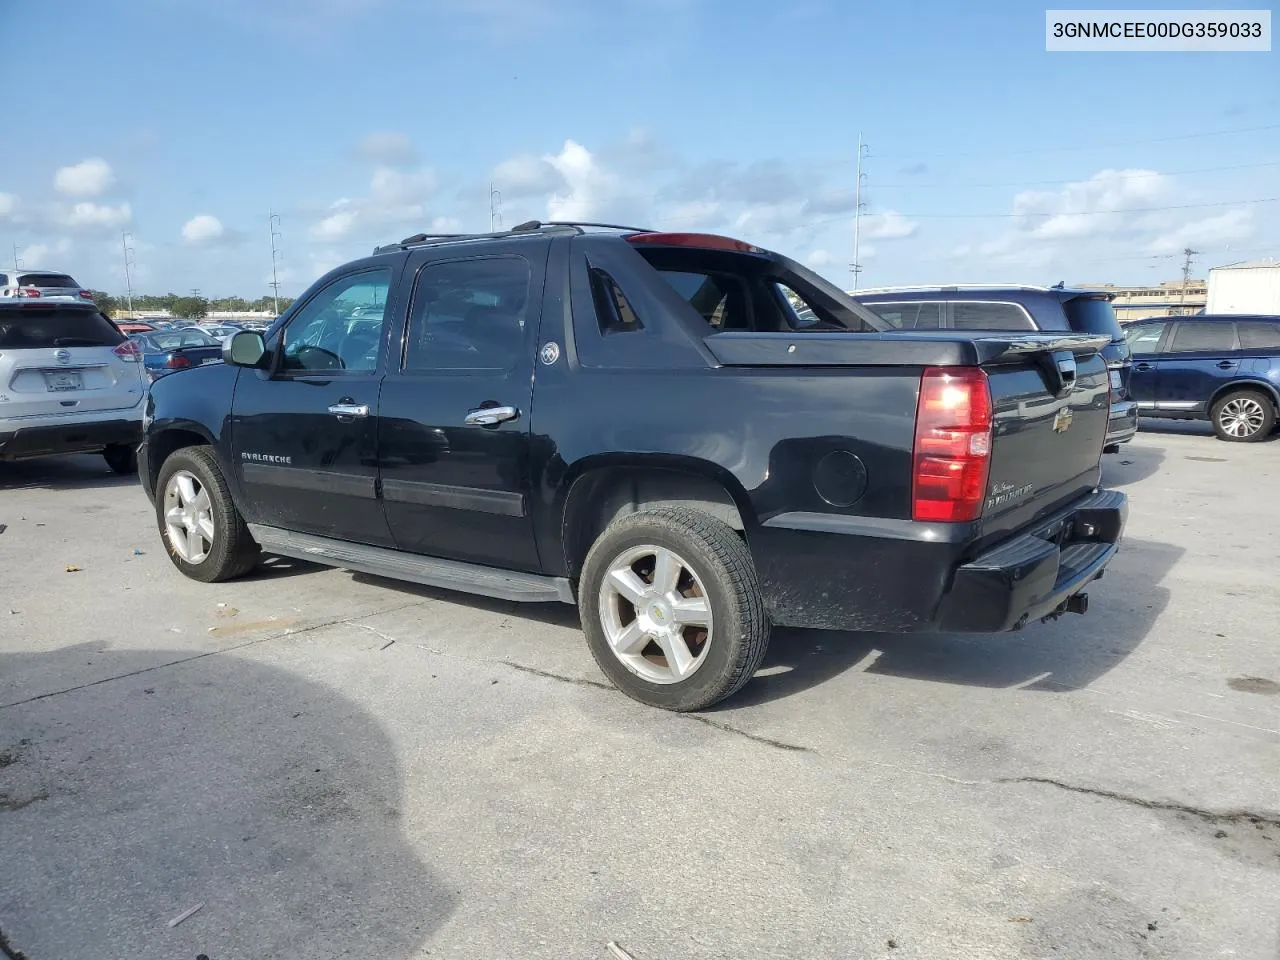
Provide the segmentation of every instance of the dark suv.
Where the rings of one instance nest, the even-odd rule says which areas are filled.
[[[1130,349],[1111,305],[1112,295],[1103,292],[1059,287],[973,285],[952,285],[933,287],[887,287],[855,291],[853,295],[897,329],[1063,331],[1110,336],[1111,344],[1102,352],[1110,370],[1111,408],[1104,452],[1117,453],[1120,444],[1131,440],[1137,430],[1137,406],[1129,396]]]
[[[1194,316],[1145,319],[1126,325],[1126,335],[1134,361],[1130,392],[1144,416],[1181,419],[1208,419],[1221,440],[1251,443],[1265,439],[1276,425],[1280,394],[1280,316]]]

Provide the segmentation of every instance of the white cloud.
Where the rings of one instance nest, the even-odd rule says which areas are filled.
[[[18,201],[18,196],[8,193],[0,192],[0,220],[15,220],[17,217]]]
[[[424,229],[428,218],[426,202],[437,190],[438,180],[434,172],[425,167],[414,170],[401,170],[381,165],[373,171],[367,196],[340,199],[331,205],[328,212],[310,228],[312,239],[333,243],[351,238],[358,229],[368,231],[368,235],[358,238],[374,242],[384,239],[379,235],[393,227],[415,226]]]
[[[566,181],[557,169],[547,158],[530,155],[520,155],[499,163],[491,172],[491,183],[507,198],[515,198],[545,195],[567,187]]]
[[[861,236],[868,239],[900,239],[913,236],[918,230],[919,222],[911,220],[897,211],[889,210],[884,212],[867,215],[861,218]]]
[[[109,164],[101,158],[91,158],[74,165],[59,168],[54,174],[54,187],[57,192],[70,196],[91,197],[101,195],[115,183],[115,176]]]
[[[1022,191],[1013,198],[1013,213],[1019,216],[1016,225],[1036,238],[1047,239],[1086,237],[1139,228],[1141,211],[1159,204],[1173,193],[1173,178],[1151,170],[1135,169],[1113,170],[1108,168],[1083,181],[1070,183],[1056,191]]]
[[[841,261],[827,249],[814,249],[803,259],[803,263],[814,269],[819,269],[836,265]]]
[[[68,209],[62,210],[58,218],[64,226],[80,229],[112,229],[121,227],[129,223],[132,218],[130,203],[123,202],[116,205],[95,203],[91,201],[84,201],[75,204]]]
[[[224,236],[224,228],[221,222],[213,215],[201,214],[193,217],[184,224],[181,232],[184,242],[195,245],[216,241]]]
[[[379,165],[402,166],[418,163],[419,155],[408,136],[404,132],[384,131],[367,134],[356,146],[356,155],[363,159]]]
[[[623,188],[618,176],[602,167],[588,148],[572,140],[566,140],[560,153],[543,158],[562,176],[565,187],[556,190],[547,200],[548,220],[594,221],[626,218],[620,211],[634,205],[622,199]]]
[[[38,243],[22,248],[19,253],[19,257],[27,268],[36,269],[41,268],[52,269],[57,268],[59,259],[65,258],[74,249],[71,241],[67,238],[63,237],[51,243]]]
[[[680,227],[690,229],[713,229],[729,223],[731,219],[723,204],[714,200],[693,200],[673,205],[663,209],[656,222],[665,227]]]
[[[1245,239],[1253,233],[1253,210],[1246,208],[1237,208],[1212,216],[1194,221],[1157,236],[1147,247],[1152,253],[1165,253],[1179,251],[1186,247],[1207,246]]]

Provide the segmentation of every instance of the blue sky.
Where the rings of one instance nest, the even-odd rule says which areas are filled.
[[[297,292],[330,267],[420,229],[488,230],[491,181],[500,189],[504,225],[535,217],[600,219],[728,233],[787,252],[850,287],[854,166],[859,130],[868,142],[861,285],[944,281],[1151,282],[1177,276],[1183,246],[1198,248],[1197,274],[1218,263],[1280,253],[1280,203],[1258,201],[1280,196],[1280,54],[1049,54],[1044,51],[1044,8],[1024,3],[871,5],[811,0],[326,0],[129,0],[61,0],[58,17],[83,41],[75,45],[9,44],[0,67],[10,125],[0,141],[0,261],[8,263],[15,243],[25,265],[72,270],[84,284],[122,292],[121,231],[132,234],[137,290],[261,296],[271,275],[268,213],[279,212],[284,292]],[[8,23],[48,20],[41,0],[0,0]]]

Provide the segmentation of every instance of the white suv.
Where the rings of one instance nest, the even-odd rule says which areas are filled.
[[[69,275],[57,271],[21,270],[19,271],[0,271],[0,298],[31,299],[78,299],[89,301],[92,297],[91,291],[82,287]]]
[[[136,468],[136,447],[140,440],[146,387],[139,349],[91,302],[17,298],[0,300],[0,461],[25,459],[53,454],[101,451],[112,471],[130,473]]]

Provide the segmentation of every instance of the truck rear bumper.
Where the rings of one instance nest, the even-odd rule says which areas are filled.
[[[1068,603],[1101,574],[1116,552],[1127,516],[1127,497],[1118,491],[1101,491],[1074,507],[1069,514],[1006,542],[958,568],[951,587],[939,607],[938,626],[940,630],[960,632],[999,632],[1023,627],[1029,621],[1061,613],[1073,606],[1083,612],[1084,603]]]
[[[1067,603],[1102,573],[1116,551],[1127,517],[1127,497],[1118,491],[1096,491],[974,558],[965,559],[966,546],[980,536],[980,524],[916,524],[905,521],[844,517],[825,514],[785,514],[768,521],[749,536],[768,612],[775,624],[786,626],[885,632],[998,632],[1017,628],[1033,620],[1083,606],[1082,602]]]

